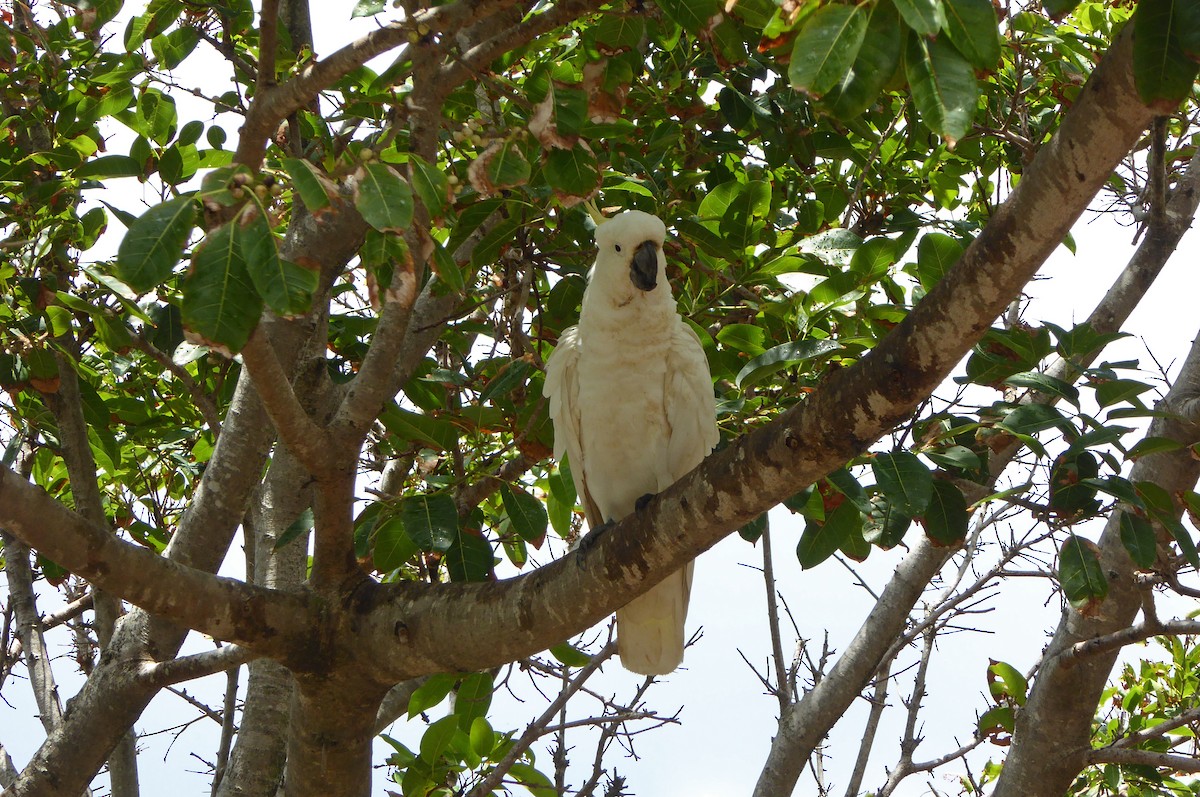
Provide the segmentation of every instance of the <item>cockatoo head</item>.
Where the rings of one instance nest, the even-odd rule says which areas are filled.
[[[596,262],[590,278],[591,285],[609,294],[621,304],[633,299],[638,294],[649,294],[655,290],[660,281],[665,283],[665,258],[662,249],[666,231],[664,223],[656,216],[637,210],[630,210],[621,213],[598,225],[595,235],[598,251]]]

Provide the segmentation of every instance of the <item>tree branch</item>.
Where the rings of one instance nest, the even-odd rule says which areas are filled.
[[[1164,622],[1146,622],[1131,626],[1112,633],[1078,642],[1058,654],[1063,666],[1070,666],[1070,660],[1115,650],[1160,635],[1177,635],[1200,634],[1200,621],[1192,620],[1172,620]]]
[[[257,658],[258,654],[246,648],[236,645],[226,645],[212,650],[181,657],[162,662],[148,663],[139,671],[138,676],[144,683],[160,688],[219,673],[249,662]]]
[[[329,470],[332,443],[326,430],[315,424],[299,401],[261,325],[251,336],[241,353],[246,368],[259,396],[282,441],[313,475],[321,475]]]
[[[1104,747],[1086,752],[1085,757],[1088,764],[1112,763],[1116,764],[1149,766],[1169,769],[1176,772],[1200,773],[1200,758],[1167,753],[1159,753],[1146,750],[1111,747]]]
[[[5,521],[15,535],[69,571],[144,608],[221,639],[238,641],[263,652],[281,653],[285,644],[282,637],[310,637],[313,632],[303,598],[254,586],[191,568],[121,539],[72,512],[6,467],[0,467],[0,505],[5,506]]]

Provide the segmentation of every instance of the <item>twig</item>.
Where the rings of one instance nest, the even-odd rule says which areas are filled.
[[[888,684],[891,676],[890,670],[894,659],[889,657],[882,661],[876,674],[874,692],[870,700],[871,705],[855,764],[846,788],[846,797],[857,797],[869,760],[881,717],[887,703]]]
[[[593,673],[617,651],[616,642],[610,640],[575,677],[537,719],[532,722],[503,758],[495,766],[472,790],[467,797],[485,797],[499,787],[505,775],[532,744],[545,733],[545,729],[567,702]]]
[[[213,776],[211,794],[215,797],[227,768],[235,729],[235,719],[240,667],[233,667],[226,672],[227,681],[222,718],[222,727]],[[270,0],[266,0],[265,6]]]
[[[779,615],[772,555],[769,518],[764,518],[764,529],[761,539],[763,551],[763,572],[768,612],[768,622],[776,675],[776,686],[774,690],[782,713],[792,701],[789,679],[789,668],[785,666],[780,629],[780,619]]]

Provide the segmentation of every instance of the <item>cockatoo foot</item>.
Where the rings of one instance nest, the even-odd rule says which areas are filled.
[[[641,512],[650,502],[654,498],[656,494],[652,493],[648,493],[638,498],[635,504],[635,511]]]
[[[592,529],[577,542],[574,547],[577,565],[582,566],[582,557],[586,555],[595,545],[599,540],[602,535],[614,526],[614,521],[610,520]]]

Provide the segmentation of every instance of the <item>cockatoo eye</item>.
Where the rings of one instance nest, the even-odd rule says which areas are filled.
[[[621,247],[619,244],[615,244],[614,247],[616,252],[621,252]]]

